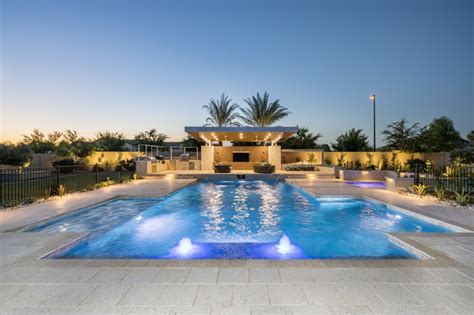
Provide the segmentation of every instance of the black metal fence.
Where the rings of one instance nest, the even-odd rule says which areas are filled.
[[[132,171],[113,168],[108,168],[98,165],[74,165],[72,166],[60,166],[41,168],[16,169],[0,170],[0,205],[6,207],[11,206],[44,198],[60,193],[61,188],[67,193],[93,189],[97,184],[106,183],[121,182],[132,178],[134,172]]]
[[[453,165],[451,166],[429,165],[430,166],[417,164],[415,168],[414,180],[415,184],[424,184],[432,188],[441,187],[445,190],[450,191],[455,191],[460,192],[464,189],[465,192],[474,192],[474,167],[468,166],[457,166]]]

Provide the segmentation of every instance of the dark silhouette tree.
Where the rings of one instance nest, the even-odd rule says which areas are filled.
[[[357,129],[353,128],[341,135],[336,138],[336,143],[331,144],[333,149],[336,151],[346,151],[351,152],[362,151],[366,151],[370,149],[368,142],[368,137],[364,134],[362,129]]]

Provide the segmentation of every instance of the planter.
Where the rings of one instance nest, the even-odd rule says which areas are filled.
[[[387,190],[394,191],[409,191],[409,189],[414,183],[414,178],[399,178],[385,177],[386,187]]]
[[[214,169],[216,173],[230,173],[231,171],[231,165],[227,164],[222,164],[218,165],[214,165]]]
[[[263,173],[267,174],[270,173],[274,173],[275,171],[275,165],[269,165],[271,164],[266,165],[262,165],[258,164],[260,165],[254,165],[253,168],[255,173]]]

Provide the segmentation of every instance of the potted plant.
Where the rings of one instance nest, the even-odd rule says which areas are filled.
[[[269,163],[261,163],[259,164],[255,164],[253,167],[255,173],[274,173],[275,171],[275,165],[273,165]]]
[[[230,173],[231,171],[231,165],[229,164],[217,163],[214,165],[214,169],[216,173]]]

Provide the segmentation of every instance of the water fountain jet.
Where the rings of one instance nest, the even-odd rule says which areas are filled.
[[[279,253],[283,255],[290,253],[294,248],[289,239],[286,235],[283,235],[280,240],[277,246],[276,245],[277,249],[278,253]]]

